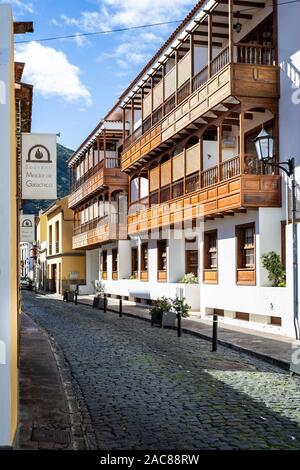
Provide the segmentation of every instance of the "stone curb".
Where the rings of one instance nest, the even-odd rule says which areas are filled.
[[[262,360],[267,363],[272,364],[286,371],[289,371],[291,365],[287,362],[264,354],[263,354],[244,347],[233,344],[225,340],[218,339],[218,344],[228,348],[248,355]],[[190,329],[185,326],[182,327],[182,332],[205,340],[211,342],[212,342],[212,338],[200,332]],[[134,314],[123,310],[123,315],[145,321],[150,323],[151,322],[150,318],[146,318],[138,314]],[[117,314],[119,313],[117,309],[107,307],[107,311],[112,312]],[[78,301],[78,304],[92,307],[92,305],[82,302]]]

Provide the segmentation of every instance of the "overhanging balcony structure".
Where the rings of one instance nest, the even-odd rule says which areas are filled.
[[[120,154],[122,147],[123,126],[121,121],[106,120],[101,122],[86,140],[70,158],[69,163],[71,193],[69,197],[69,206],[74,212],[73,249],[93,249],[99,247],[102,243],[122,239],[127,239],[127,219],[121,214],[126,214],[127,208],[128,176],[120,170]]]
[[[247,0],[212,0],[205,2],[199,2],[189,15],[144,70],[123,100],[123,122],[131,121],[129,132],[125,132],[121,162],[122,171],[130,175],[131,186],[128,224],[130,234],[175,223],[195,216],[195,207],[201,205],[204,217],[220,217],[251,208],[264,207],[279,207],[281,199],[279,175],[265,170],[257,161],[252,140],[263,126],[272,128],[277,142],[279,83],[279,68],[277,62],[277,33],[276,4]],[[279,159],[277,145],[276,158]]]
[[[71,157],[69,161],[70,190],[69,203],[69,208],[73,209],[100,191],[106,188],[127,190],[128,177],[121,172],[120,163],[120,151],[118,148],[118,143],[122,139],[123,131],[123,127],[121,122],[109,121],[103,121],[80,148]]]

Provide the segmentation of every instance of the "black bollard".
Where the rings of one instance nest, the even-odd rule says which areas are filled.
[[[212,352],[216,352],[217,351],[218,341],[218,315],[214,314],[213,317],[213,330],[212,347]]]
[[[104,307],[103,310],[105,314],[107,311],[107,297],[105,293],[104,295]]]
[[[122,299],[119,299],[119,317],[121,318],[123,313],[122,308]]]
[[[181,308],[178,312],[177,316],[178,330],[178,337],[181,337],[182,335],[182,315]]]
[[[79,304],[78,303],[78,294],[76,290],[75,295],[75,305]]]

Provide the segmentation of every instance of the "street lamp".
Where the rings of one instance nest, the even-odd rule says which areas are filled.
[[[295,177],[295,161],[293,157],[284,162],[279,163],[272,161],[274,157],[274,144],[275,140],[273,135],[269,134],[263,127],[261,131],[254,141],[258,158],[265,165],[270,165],[275,168],[278,168],[285,172],[290,179],[292,184],[292,222],[293,244],[293,308],[294,324],[297,341],[300,339],[300,331],[298,315],[298,260],[297,245],[296,208],[296,191],[297,183]]]

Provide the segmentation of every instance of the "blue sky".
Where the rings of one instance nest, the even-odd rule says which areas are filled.
[[[32,42],[16,45],[16,60],[26,61],[24,80],[35,85],[32,132],[61,132],[60,143],[74,149],[79,145],[112,106],[117,98],[144,65],[152,56],[176,26],[164,26],[86,38],[67,39],[38,43],[33,40],[47,37],[107,30],[173,20],[181,20],[195,4],[195,0],[76,0],[60,1],[38,0],[11,0],[15,20],[33,21],[35,32],[24,36],[15,36],[16,41],[27,40]]]

